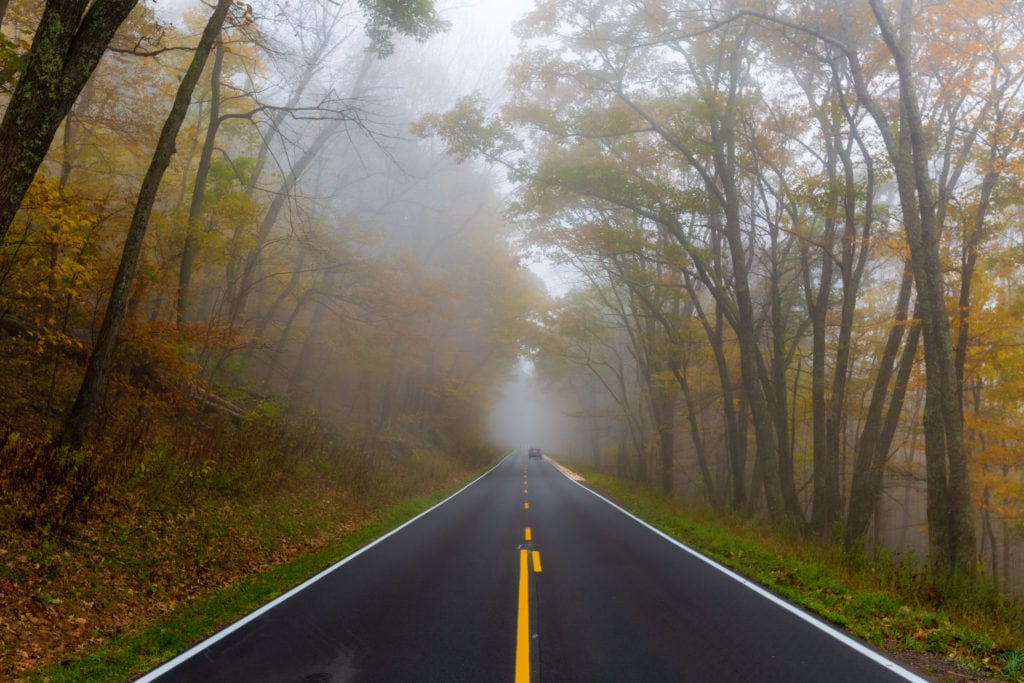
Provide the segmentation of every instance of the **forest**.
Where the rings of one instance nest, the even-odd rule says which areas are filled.
[[[421,40],[446,27],[433,10],[398,2],[359,24],[360,8],[330,2],[277,4],[258,17],[251,6],[223,1],[210,11],[200,4],[177,24],[158,18],[155,5],[144,3],[129,12],[79,93],[63,98],[67,113],[49,115],[53,138],[32,174],[26,171],[36,138],[26,132],[45,126],[39,92],[53,78],[68,82],[81,67],[67,62],[62,73],[36,75],[33,59],[49,60],[38,32],[65,3],[12,2],[3,17],[7,107],[2,131],[3,183],[24,195],[5,224],[0,254],[0,291],[6,363],[6,445],[28,451],[38,444],[55,446],[37,459],[95,448],[97,457],[131,458],[160,442],[202,438],[172,425],[171,433],[158,433],[148,416],[179,411],[238,423],[256,416],[312,415],[339,436],[388,439],[420,430],[472,441],[485,417],[479,398],[504,375],[519,353],[519,327],[534,306],[535,284],[510,246],[499,193],[485,172],[449,162],[443,152],[408,135],[409,121],[445,99],[446,75],[440,67],[396,52],[396,36]],[[84,16],[89,19],[115,3],[95,3]],[[66,496],[54,503],[70,508],[77,503]],[[23,40],[39,25],[30,50]]]
[[[1024,12],[1019,3],[983,0],[943,2],[653,2],[542,0],[517,27],[522,44],[509,73],[511,97],[497,112],[479,95],[420,121],[418,131],[443,139],[457,158],[478,158],[503,168],[520,189],[509,209],[533,246],[575,273],[580,284],[543,315],[537,366],[578,399],[576,450],[587,460],[722,510],[764,516],[779,528],[796,528],[856,554],[899,542],[916,548],[937,576],[965,576],[985,572],[1008,588],[1020,588],[1019,551],[1022,494],[1021,447],[1021,132],[1024,77]]]
[[[0,679],[53,657],[202,593],[321,545],[330,533],[359,526],[393,502],[446,488],[496,457],[485,437],[489,396],[518,363],[523,332],[544,294],[513,246],[499,184],[485,168],[455,164],[440,146],[411,135],[410,122],[455,100],[466,83],[487,84],[483,63],[452,73],[444,35],[451,26],[429,2],[136,2],[132,0],[0,1],[0,367]]]
[[[20,671],[47,660],[48,637],[85,643],[94,626],[117,631],[126,613],[167,611],[188,597],[275,563],[394,501],[438,491],[486,465],[502,452],[488,431],[499,387],[528,372],[538,401],[563,427],[549,453],[735,518],[754,519],[856,558],[896,552],[936,580],[985,579],[1008,595],[1024,587],[1022,563],[1024,335],[1019,278],[1024,268],[1024,6],[1010,0],[536,0],[515,27],[517,47],[501,80],[485,64],[453,58],[449,15],[423,0],[196,0],[0,0],[0,592],[13,616],[0,634],[0,672]],[[123,594],[101,602],[80,585],[57,597],[35,577],[72,582],[85,551],[118,557],[107,578],[135,572]],[[217,551],[222,534],[258,518],[266,534],[245,550]],[[311,502],[322,525],[298,542],[282,511]],[[561,275],[561,292],[534,274],[538,262]]]

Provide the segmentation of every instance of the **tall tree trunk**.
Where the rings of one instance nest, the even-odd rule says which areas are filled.
[[[775,257],[777,249],[777,235],[773,233],[772,238],[773,270],[769,287],[772,337],[770,368],[760,368],[760,375],[764,384],[764,391],[773,421],[779,470],[779,479],[786,516],[802,520],[803,514],[796,489],[794,456],[790,435],[786,377],[789,360],[786,348],[787,331],[780,286],[781,274],[778,269]]]
[[[711,471],[704,438],[698,418],[699,408],[692,392],[687,375],[687,366],[685,362],[681,364],[673,363],[671,368],[684,397],[687,420],[701,478],[707,500],[714,509],[722,509],[723,505],[715,479]]]
[[[840,517],[839,502],[838,450],[832,448],[830,423],[833,415],[829,408],[826,374],[827,366],[827,328],[834,284],[834,253],[837,224],[836,213],[838,198],[833,196],[830,200],[824,220],[823,234],[814,241],[821,243],[820,270],[816,289],[813,283],[811,245],[808,241],[801,244],[801,259],[804,291],[811,331],[812,472],[813,486],[810,529],[824,539]],[[837,127],[824,113],[818,113],[818,121],[824,133],[826,150],[824,164],[829,187],[833,187],[836,180],[838,157],[837,149],[841,144]],[[808,86],[808,100],[813,97]],[[821,112],[821,107],[816,105],[814,110]]]
[[[675,436],[675,405],[674,392],[668,390],[655,378],[649,378],[652,411],[658,446],[658,475],[660,487],[663,493],[670,495],[674,494]]]
[[[862,152],[863,163],[866,170],[866,185],[862,190],[855,179],[855,165],[849,150],[838,144],[837,148],[843,164],[845,183],[843,202],[844,226],[839,264],[842,281],[842,296],[830,401],[827,420],[827,445],[833,461],[828,476],[828,501],[835,506],[829,520],[837,522],[842,518],[842,504],[839,467],[844,449],[842,439],[846,418],[847,387],[851,369],[851,351],[857,299],[869,252],[868,243],[874,220],[874,176],[873,161],[855,126],[852,133]],[[863,192],[864,198],[861,238],[858,241],[856,199]],[[906,364],[908,378],[914,355],[912,350]],[[853,127],[853,118],[848,113],[847,117]],[[912,345],[916,348],[916,334]],[[857,243],[861,245],[857,252]]]
[[[961,264],[961,284],[958,309],[958,332],[955,353],[955,367],[958,384],[962,387],[964,380],[964,374],[970,330],[971,290],[977,262],[978,248],[985,234],[985,225],[993,191],[1000,174],[994,170],[987,172],[983,179],[973,229],[964,244]],[[995,165],[996,150],[994,148],[990,157],[990,164]]]
[[[178,285],[175,308],[175,321],[180,330],[185,321],[190,303],[190,287],[197,245],[196,238],[206,193],[206,187],[216,143],[216,138],[220,123],[220,84],[224,55],[224,44],[218,39],[210,77],[210,101],[208,126],[196,171],[186,228],[186,234],[180,261]]]
[[[182,78],[170,112],[161,132],[148,170],[143,180],[123,249],[122,256],[96,343],[88,362],[85,375],[74,404],[65,421],[58,443],[74,449],[81,447],[93,416],[102,385],[108,372],[119,330],[128,309],[131,289],[143,245],[150,215],[155,202],[161,180],[175,151],[175,140],[189,108],[192,94],[201,75],[213,44],[220,33],[233,0],[218,0],[195,50],[192,62]]]
[[[713,353],[720,386],[725,440],[729,470],[731,499],[730,503],[733,510],[745,510],[747,503],[746,470],[747,466],[747,446],[746,429],[738,411],[731,370],[725,347],[724,335],[726,326],[724,308],[716,299],[713,323],[708,319],[691,277],[684,272],[684,285],[707,337]],[[720,217],[716,212],[708,218],[712,236],[712,249],[720,252]]]
[[[921,333],[924,344],[926,397],[924,420],[929,536],[933,566],[938,573],[974,573],[975,537],[963,433],[962,397],[957,381],[951,330],[945,304],[945,295],[933,183],[929,166],[931,159],[919,104],[910,47],[912,2],[903,0],[898,9],[898,29],[894,27],[883,0],[868,0],[896,70],[899,98],[899,125],[895,136],[887,113],[869,91],[859,62],[853,57],[850,62],[858,96],[877,124],[893,165],[921,310]]]
[[[736,307],[734,328],[739,348],[741,381],[753,422],[757,459],[761,464],[762,481],[768,513],[773,520],[780,520],[787,515],[780,468],[778,435],[774,428],[774,419],[762,380],[763,363],[758,346],[757,325],[747,261],[748,257],[741,211],[741,197],[737,182],[738,165],[736,157],[736,120],[742,86],[745,51],[737,47],[728,64],[727,99],[712,126],[712,154],[716,192],[721,204],[725,242],[731,264]],[[743,38],[737,44],[746,44]]]
[[[340,117],[326,123],[315,138],[289,171],[277,190],[258,228],[255,244],[239,263],[233,260],[228,265],[227,282],[228,321],[232,326],[244,312],[256,276],[260,258],[267,239],[292,191],[307,168],[321,151],[326,142],[336,133],[344,122]],[[374,54],[365,53],[352,89],[352,97],[357,96],[362,92],[375,60]],[[265,161],[261,158],[257,162],[247,193],[255,192],[256,182]],[[306,70],[299,88],[293,94],[293,101],[297,103],[300,95],[315,71]],[[275,136],[282,119],[283,112],[277,112],[272,120],[271,135]],[[263,158],[269,150],[269,140],[261,146],[260,153]]]
[[[802,245],[801,256],[805,293],[811,330],[811,401],[812,423],[812,468],[813,486],[810,528],[820,535],[825,535],[836,520],[835,507],[838,502],[838,478],[834,455],[829,446],[826,369],[827,353],[827,325],[830,297],[833,285],[832,278],[832,237],[834,228],[833,220],[830,215],[826,220],[825,236],[823,240],[825,252],[822,257],[817,289],[813,287],[811,274],[812,262],[807,244]]]
[[[862,543],[867,532],[871,518],[881,496],[885,468],[897,426],[916,353],[920,334],[920,325],[907,319],[913,281],[911,267],[906,263],[893,321],[880,362],[863,428],[856,449],[843,544],[849,549]],[[906,337],[895,383],[892,380],[900,345],[905,335]]]
[[[0,124],[0,243],[2,243],[29,186],[44,158],[60,125],[94,70],[117,29],[136,5],[138,0],[47,0],[42,16],[26,58],[25,68],[14,89]]]
[[[716,306],[714,331],[711,338],[722,394],[722,403],[731,482],[732,510],[745,510],[748,502],[748,491],[746,483],[747,465],[747,429],[748,421],[744,403],[736,396],[732,373],[725,353],[724,334],[726,325],[721,307]]]
[[[735,141],[718,141],[716,153],[716,166],[720,168],[719,176],[723,186],[725,238],[732,264],[736,303],[736,321],[734,327],[739,349],[741,382],[753,422],[756,449],[755,456],[760,465],[761,482],[769,515],[774,520],[781,520],[786,514],[780,471],[779,448],[774,419],[765,391],[761,372],[763,365],[757,343],[757,327],[746,262],[747,255],[743,237],[743,228],[740,212],[740,200],[733,173],[735,166],[732,150]]]

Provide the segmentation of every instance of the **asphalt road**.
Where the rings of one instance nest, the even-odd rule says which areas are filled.
[[[724,570],[635,519],[563,475],[547,460],[528,459],[524,453],[512,456],[454,496],[288,594],[143,677],[140,681],[192,682],[481,681],[579,681],[850,682],[923,680],[855,641]]]

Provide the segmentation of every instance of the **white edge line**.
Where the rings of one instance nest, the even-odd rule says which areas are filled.
[[[909,670],[801,608],[793,604],[674,538],[634,515],[590,488],[575,480],[556,467],[559,472],[570,481],[665,539],[756,593],[783,608],[839,641],[908,681],[916,683],[929,683],[929,681]]]
[[[149,683],[172,670],[194,656],[305,589],[370,549],[431,512],[455,497],[500,466],[513,453],[509,453],[481,475],[439,502],[369,543],[354,551],[337,562],[276,598],[244,616],[137,679],[134,683]]]

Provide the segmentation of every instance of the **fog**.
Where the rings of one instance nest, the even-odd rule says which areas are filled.
[[[557,457],[572,457],[577,449],[577,420],[571,416],[576,409],[573,401],[564,396],[560,396],[545,388],[528,363],[521,363],[515,375],[514,379],[498,388],[494,394],[488,434],[494,444],[508,450],[541,447],[547,454]]]
[[[424,114],[447,111],[462,97],[475,93],[493,103],[503,99],[504,72],[516,47],[510,25],[531,7],[528,1],[439,2],[436,9],[451,28],[424,41],[393,35],[393,52],[379,59],[368,53],[363,6],[354,0],[253,0],[251,13],[230,23],[224,32],[219,80],[202,77],[179,146],[150,235],[153,286],[137,305],[140,314],[155,322],[174,319],[175,289],[188,293],[180,299],[181,320],[212,341],[221,330],[241,335],[239,344],[197,343],[195,353],[201,380],[220,387],[241,387],[252,395],[282,397],[291,410],[311,411],[355,440],[385,438],[412,442],[473,440],[487,430],[489,398],[517,366],[527,320],[544,295],[514,244],[513,228],[502,218],[505,178],[476,163],[456,164],[437,141],[418,139],[409,126]],[[155,129],[183,67],[174,49],[153,58],[116,56],[90,82],[97,95],[85,98],[73,115],[88,121],[114,121],[108,102]],[[162,0],[141,3],[132,29],[158,50],[193,44],[211,10],[202,0]],[[194,240],[179,212],[191,192],[205,230]],[[203,139],[211,141],[208,188],[192,182]],[[94,173],[125,178],[125,188],[137,183],[145,170],[121,163],[116,169],[96,168]],[[122,129],[110,129],[111,147],[128,148]],[[550,450],[556,430],[547,426],[535,436]],[[210,124],[211,102],[220,100],[219,127]],[[189,244],[189,278],[179,277],[185,270],[184,242]],[[152,84],[141,95],[125,83]],[[535,409],[532,424],[551,411]]]
[[[532,0],[441,0],[436,7],[451,29],[422,42],[396,35],[393,54],[382,60],[367,60],[360,15],[337,4],[296,3],[292,0],[262,0],[252,3],[264,37],[274,47],[262,70],[235,71],[235,86],[249,79],[252,98],[276,105],[293,102],[314,108],[329,100],[341,113],[280,118],[270,126],[269,151],[279,170],[262,184],[269,196],[288,192],[295,195],[258,256],[265,280],[254,279],[249,316],[259,315],[261,344],[249,352],[250,372],[262,377],[262,389],[283,392],[350,430],[393,434],[424,426],[434,418],[465,421],[462,432],[483,431],[494,444],[508,450],[536,446],[555,456],[571,457],[581,441],[577,402],[544,386],[529,363],[518,356],[530,309],[570,289],[562,273],[548,263],[515,252],[514,230],[500,215],[510,188],[501,174],[474,162],[454,165],[437,142],[415,139],[408,126],[426,114],[446,111],[465,95],[478,95],[493,107],[505,99],[505,74],[517,46],[511,26],[532,8]],[[156,6],[161,20],[183,28],[188,9],[200,17],[208,12],[198,0],[163,0]],[[314,146],[318,155],[290,188],[277,182]],[[214,318],[223,295],[212,287],[203,300],[203,314]],[[221,143],[234,156],[249,155],[245,139]],[[471,409],[451,406],[473,394],[486,397]],[[305,294],[273,271],[307,283]],[[488,260],[511,259],[522,281],[504,263],[488,266]],[[305,91],[298,89],[314,60],[315,70]]]
[[[209,224],[224,235],[229,271],[245,266],[241,286],[223,275],[224,265],[207,253],[204,286],[191,320],[217,320],[225,299],[235,299],[236,322],[253,342],[229,364],[227,352],[211,368],[208,380],[263,378],[260,390],[275,390],[342,426],[356,425],[388,438],[435,438],[439,429],[477,436],[482,432],[506,450],[537,446],[553,455],[605,463],[685,497],[741,509],[757,506],[762,474],[746,459],[747,417],[731,407],[762,404],[753,378],[739,385],[753,400],[736,399],[722,330],[704,341],[686,306],[708,303],[732,275],[727,269],[690,288],[690,272],[664,270],[678,255],[658,239],[642,245],[634,264],[607,250],[623,236],[643,235],[651,219],[645,211],[608,221],[605,206],[580,210],[572,202],[550,220],[549,246],[568,233],[567,248],[593,286],[561,298],[562,310],[548,310],[548,351],[563,367],[547,367],[540,353],[533,359],[568,388],[556,392],[521,355],[542,310],[574,284],[557,270],[517,252],[517,230],[501,212],[510,187],[501,174],[472,161],[456,165],[439,140],[417,140],[409,126],[429,113],[444,113],[466,95],[479,95],[492,111],[505,99],[505,73],[517,46],[509,27],[533,6],[528,0],[437,3],[452,29],[422,42],[396,37],[393,55],[369,65],[358,3],[350,0],[325,55],[297,27],[320,29],[345,1],[259,0],[253,4],[269,49],[252,41],[262,69],[244,70],[228,59],[226,83],[251,88],[244,96],[275,107],[294,101],[312,111],[326,101],[323,115],[264,117],[248,128],[225,125],[217,147],[234,160],[267,152],[277,165],[260,178],[258,202],[289,196],[281,221],[258,231],[214,215]],[[788,290],[800,268],[819,267],[804,261],[775,273],[776,221],[759,219],[776,213],[775,190],[751,210],[750,255],[754,283],[741,289],[764,297]],[[688,88],[710,77],[681,68],[714,68],[684,59],[654,42],[629,59],[631,88],[662,84],[686,107]],[[803,423],[803,354],[780,355],[741,335],[751,354],[771,351],[779,359],[779,377],[793,373],[792,418],[758,422],[761,453],[783,443],[803,452],[813,420]],[[590,54],[614,26],[584,16],[563,45],[573,70],[556,61],[529,64],[536,74],[589,73],[608,60]],[[687,194],[698,175],[677,174],[672,141],[653,139],[649,144],[672,172],[623,146],[625,169],[673,196]],[[569,118],[598,101],[584,77],[518,103],[522,111],[540,110]],[[534,145],[567,167],[593,159],[583,142],[552,134],[545,140],[533,125]],[[747,93],[774,116],[781,74],[757,73],[765,88]],[[771,331],[796,349],[808,343],[803,322],[789,330],[788,316]],[[797,479],[810,479],[811,466],[790,469],[789,508],[823,509],[797,499]],[[779,147],[779,158],[801,167],[809,156]],[[637,294],[636,284],[668,277],[672,285]],[[681,323],[664,333],[646,327],[651,318],[675,320]],[[319,67],[307,92],[297,89],[311,60]],[[204,7],[184,0],[159,0],[162,13],[180,7]],[[796,298],[770,303],[793,308],[792,321],[805,318]],[[700,254],[719,247],[698,243],[673,245]],[[685,277],[693,301],[671,295]],[[876,273],[890,266],[884,256],[871,265]],[[623,74],[596,72],[595,84]],[[600,41],[584,35],[591,25],[600,28]],[[593,230],[595,221],[621,235]],[[874,356],[865,335],[862,357]],[[705,358],[706,342],[721,352]],[[588,5],[595,15],[615,9]],[[803,115],[801,97],[790,114]],[[162,319],[158,298],[151,317]]]

